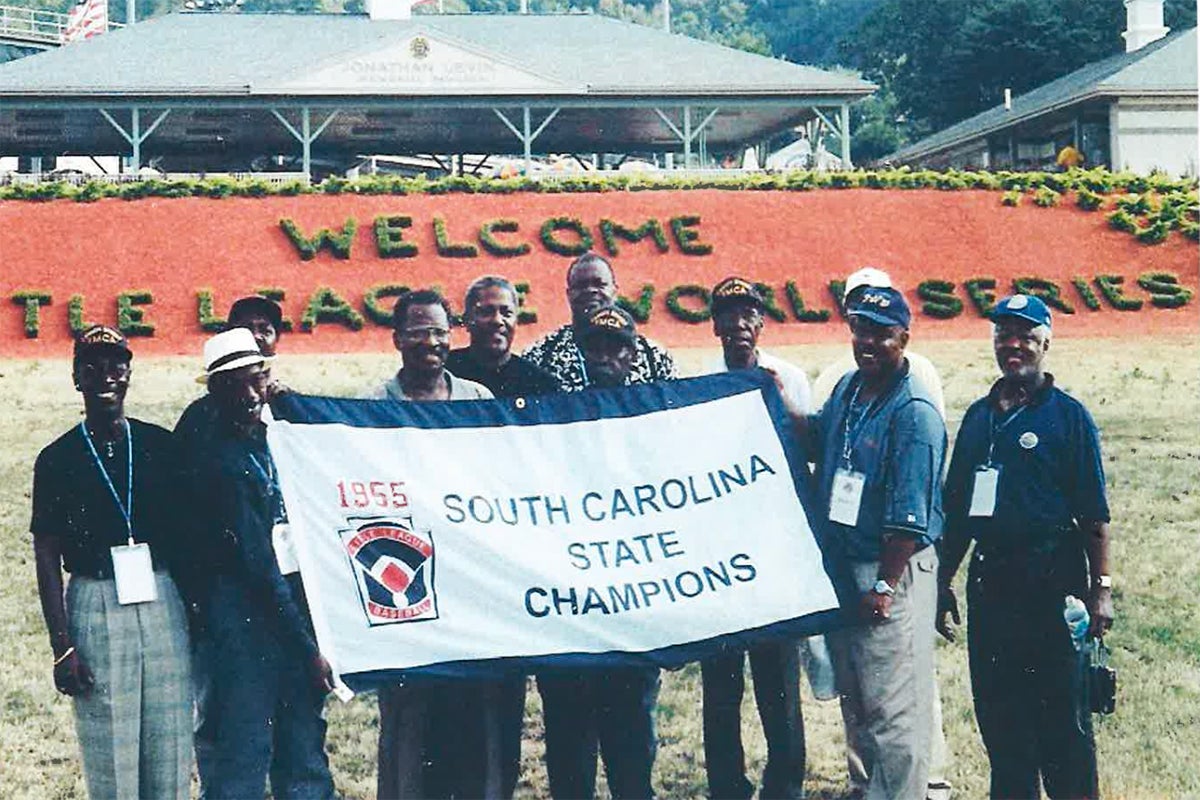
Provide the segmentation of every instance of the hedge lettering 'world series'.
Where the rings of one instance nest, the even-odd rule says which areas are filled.
[[[1189,305],[1195,294],[1173,273],[1149,270],[1129,281],[1121,274],[1104,273],[1074,278],[1068,283],[1087,313],[1108,309],[1125,312],[1141,310],[1146,307],[1174,309]],[[391,327],[390,299],[410,291],[407,285],[389,283],[374,285],[365,289],[360,312],[339,291],[327,286],[318,287],[307,297],[298,326],[288,317],[283,318],[283,330],[315,331],[320,324],[335,324],[353,331],[361,330],[367,320],[380,327]],[[1037,295],[1056,311],[1070,315],[1079,312],[1067,289],[1055,281],[1035,276],[1015,278],[1007,288],[993,277],[985,276],[964,281],[960,289],[979,318],[987,318],[997,298],[1009,291]],[[636,300],[622,296],[617,299],[641,324],[650,321],[657,297],[662,297],[662,307],[676,321],[695,324],[709,321],[711,312],[708,288],[686,283],[674,285],[661,294],[653,284],[644,284]],[[827,303],[833,308],[810,308],[792,280],[785,282],[780,291],[766,284],[758,284],[766,300],[765,313],[778,323],[826,323],[838,318],[843,283],[837,279],[829,281]],[[957,283],[932,277],[916,285],[920,313],[932,319],[953,319],[963,314],[967,306]],[[149,308],[155,302],[150,291],[130,290],[116,296],[117,326],[127,337],[152,337],[157,329]],[[55,302],[52,292],[33,288],[12,293],[11,302],[24,309],[26,338],[37,338],[41,331],[41,311]],[[215,313],[216,297],[212,289],[197,289],[197,330],[222,331],[227,321]],[[74,293],[68,300],[67,328],[73,336],[91,323],[85,315],[85,297]],[[538,315],[530,300],[535,290],[528,282],[516,282],[520,305],[519,325],[537,323]],[[275,286],[254,291],[282,303],[288,300],[287,290]],[[1130,293],[1135,285],[1146,294],[1141,297]]]

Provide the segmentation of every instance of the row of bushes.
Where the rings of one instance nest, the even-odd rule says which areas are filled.
[[[1193,241],[1200,241],[1200,198],[1194,190],[1172,189],[1162,192],[1151,190],[1121,194],[1110,197],[1080,185],[1074,190],[1075,205],[1086,211],[1110,210],[1106,217],[1111,228],[1131,234],[1144,244],[1158,244],[1164,242],[1171,230],[1178,230]],[[1015,207],[1028,195],[1037,207],[1054,207],[1061,203],[1064,193],[1044,185],[1028,192],[1018,189],[1007,190],[1000,199],[1003,205]]]
[[[800,171],[697,177],[647,176],[619,173],[594,173],[535,180],[527,178],[498,179],[461,176],[439,178],[388,176],[368,176],[352,180],[333,176],[314,186],[300,181],[276,184],[259,179],[235,180],[223,177],[192,180],[153,179],[121,184],[90,182],[78,186],[64,182],[0,185],[0,200],[45,200],[64,199],[88,202],[110,197],[132,200],[150,197],[259,197],[272,195],[331,194],[392,195],[428,194],[591,193],[617,191],[670,191],[688,189],[805,191],[819,189],[921,189],[1035,192],[1043,188],[1058,194],[1080,190],[1099,194],[1196,192],[1196,179],[1175,179],[1162,174],[1141,175],[1125,172],[1114,173],[1103,169],[1073,170],[1064,173],[996,171],[916,170],[904,167],[877,171],[828,172]]]

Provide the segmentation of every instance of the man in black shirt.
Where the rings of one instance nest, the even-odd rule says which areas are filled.
[[[44,449],[35,461],[32,523],[39,592],[53,651],[54,682],[59,692],[73,697],[86,783],[90,797],[187,798],[191,783],[191,701],[186,616],[176,583],[186,583],[183,566],[189,563],[186,517],[190,504],[179,493],[179,455],[169,431],[125,416],[124,403],[130,380],[132,354],[122,333],[106,326],[93,326],[81,332],[75,344],[74,381],[84,400],[85,420]],[[64,601],[62,571],[71,574]]]
[[[550,374],[526,359],[511,352],[519,311],[518,295],[512,284],[502,276],[482,276],[472,283],[466,294],[463,319],[470,336],[470,346],[450,351],[445,367],[456,376],[484,384],[497,398],[552,393],[558,390],[558,383]]]

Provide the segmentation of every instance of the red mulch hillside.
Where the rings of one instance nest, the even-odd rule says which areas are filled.
[[[962,288],[964,279],[994,277],[1000,294],[1010,291],[1012,278],[1033,276],[1056,281],[1077,313],[1057,315],[1056,333],[1071,336],[1197,333],[1200,297],[1178,310],[1154,308],[1135,280],[1146,271],[1171,272],[1194,291],[1199,288],[1196,245],[1173,232],[1165,244],[1150,246],[1108,228],[1104,215],[1074,208],[1003,207],[996,192],[895,191],[731,192],[707,190],[633,193],[403,196],[310,196],[269,198],[106,200],[89,204],[70,202],[0,202],[0,293],[39,289],[53,294],[53,304],[42,309],[38,339],[25,337],[23,307],[9,302],[0,320],[0,354],[24,357],[62,355],[69,353],[67,309],[71,294],[85,295],[85,320],[115,323],[117,294],[132,289],[152,291],[153,304],[141,307],[156,333],[134,344],[141,353],[197,353],[205,335],[198,323],[196,291],[214,289],[216,314],[223,316],[233,298],[264,286],[286,288],[285,312],[297,323],[314,288],[328,285],[361,311],[364,290],[381,283],[444,287],[457,308],[466,284],[483,273],[500,273],[531,285],[529,305],[538,311],[539,322],[522,328],[520,345],[566,320],[562,275],[569,259],[546,250],[537,233],[547,218],[575,216],[589,227],[599,251],[606,252],[597,226],[603,217],[633,228],[654,217],[666,228],[670,251],[661,254],[649,240],[623,246],[613,259],[624,294],[634,298],[646,282],[656,288],[647,334],[671,346],[713,345],[710,325],[678,321],[663,301],[672,285],[694,283],[709,286],[729,274],[740,274],[773,286],[780,306],[787,309],[785,282],[794,280],[808,308],[833,309],[827,285],[865,264],[889,270],[915,307],[914,338],[986,337],[988,330]],[[519,221],[519,232],[496,235],[505,243],[529,242],[530,254],[514,257],[443,258],[435,252],[433,217],[445,217],[450,240],[475,243],[481,223],[502,217]],[[390,349],[389,332],[369,321],[358,333],[328,322],[288,338],[288,352],[328,352]],[[339,230],[349,216],[359,223],[349,260],[339,260],[326,251],[305,262],[279,226],[280,218],[289,218],[310,235],[323,226]],[[1102,299],[1100,311],[1088,310],[1070,279],[1122,274],[1126,295],[1146,301],[1140,312],[1118,311]],[[377,215],[409,215],[414,220],[404,237],[419,245],[418,257],[382,260],[376,252],[372,222]],[[953,281],[966,309],[956,319],[944,320],[921,314],[915,287],[928,277]],[[775,323],[768,337],[775,344],[838,340],[846,335],[835,310],[828,323]],[[684,255],[670,231],[670,217],[699,215],[698,241],[712,245],[711,256]],[[566,230],[558,238],[575,241]]]

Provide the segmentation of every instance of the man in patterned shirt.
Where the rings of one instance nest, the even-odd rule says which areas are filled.
[[[572,315],[572,322],[547,335],[527,349],[522,356],[552,375],[558,381],[561,391],[580,391],[589,385],[586,367],[577,343],[575,329],[592,311],[615,302],[618,290],[615,275],[610,264],[599,254],[589,252],[574,260],[567,269],[566,294]],[[636,339],[634,361],[626,383],[646,383],[678,378],[674,360],[665,349],[638,334]]]

